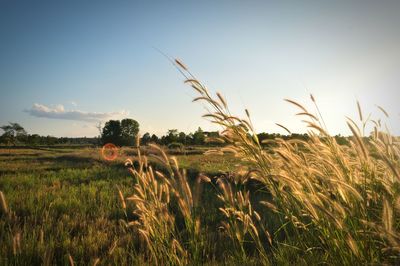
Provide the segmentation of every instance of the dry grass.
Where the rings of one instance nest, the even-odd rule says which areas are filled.
[[[323,254],[324,261],[330,263],[368,263],[399,262],[398,254],[400,235],[398,229],[399,216],[400,147],[398,139],[382,129],[380,121],[374,121],[369,118],[364,119],[360,105],[357,103],[361,128],[353,120],[348,119],[347,123],[353,135],[350,148],[338,145],[335,139],[329,135],[315,99],[311,94],[311,99],[318,113],[313,114],[300,104],[292,100],[286,100],[300,109],[298,114],[309,129],[310,141],[276,139],[273,154],[266,153],[259,142],[248,112],[246,118],[239,118],[230,113],[225,99],[218,92],[214,98],[205,86],[195,78],[180,61],[175,62],[187,79],[185,83],[191,85],[199,95],[193,101],[203,101],[209,111],[205,116],[222,128],[222,136],[231,151],[243,161],[249,161],[254,167],[251,171],[251,178],[260,182],[272,195],[273,210],[278,215],[285,233],[284,241],[302,252],[317,252]],[[222,180],[217,181],[222,192],[219,196],[223,203],[221,210],[228,220],[222,226],[232,240],[237,242],[241,251],[246,252],[242,249],[245,234],[250,234],[261,258],[265,258],[265,249],[259,238],[259,231],[265,232],[264,228],[256,225],[254,217],[258,220],[267,219],[254,212],[251,208],[249,192],[245,190],[233,192],[230,184]],[[374,123],[374,135],[365,138],[364,133],[367,123]],[[270,249],[274,255],[279,254],[279,243],[270,242],[276,247]]]
[[[380,121],[373,121],[363,116],[361,106],[357,103],[361,128],[350,118],[347,123],[353,135],[349,147],[339,145],[327,130],[315,99],[311,94],[311,99],[318,113],[311,113],[301,104],[292,100],[285,100],[300,109],[298,115],[309,129],[309,141],[275,139],[272,152],[267,153],[259,142],[248,111],[245,118],[236,117],[230,113],[226,100],[218,92],[214,98],[207,88],[191,74],[186,66],[176,60],[176,66],[186,78],[186,83],[192,86],[199,95],[192,101],[203,101],[208,111],[204,116],[221,127],[221,140],[228,144],[225,148],[207,153],[231,153],[243,163],[234,176],[211,178],[201,175],[200,179],[212,186],[222,205],[219,210],[223,216],[219,228],[230,240],[233,247],[228,254],[220,254],[232,258],[237,262],[248,262],[254,259],[260,264],[289,263],[315,263],[342,264],[399,263],[400,235],[398,228],[400,208],[399,182],[400,178],[400,146],[397,138],[382,130]],[[150,262],[180,264],[199,261],[199,257],[192,257],[193,251],[202,247],[195,245],[200,231],[197,218],[193,211],[194,202],[191,189],[175,158],[168,157],[162,150],[155,146],[161,154],[156,157],[167,169],[166,173],[155,171],[147,164],[147,158],[139,156],[139,170],[131,170],[136,177],[135,194],[127,199],[134,202],[139,219],[131,223],[137,227],[148,248]],[[174,197],[185,220],[185,231],[191,232],[185,243],[175,223],[176,215],[170,211],[171,197]],[[257,202],[246,184],[257,181],[271,198]],[[371,137],[363,136],[367,123],[375,124],[374,133]],[[262,214],[256,211],[253,204],[266,206],[267,211]],[[279,222],[269,228],[272,218]],[[277,124],[289,132],[285,126]]]
[[[188,263],[189,259],[196,261],[199,251],[198,247],[201,243],[200,234],[200,221],[196,216],[194,211],[197,195],[193,195],[187,179],[185,171],[180,169],[176,158],[167,156],[163,150],[155,145],[151,145],[152,148],[158,151],[157,155],[150,155],[161,164],[165,170],[164,172],[156,170],[149,164],[146,156],[142,156],[138,148],[138,168],[133,168],[133,162],[128,159],[126,164],[136,179],[136,184],[134,187],[135,194],[125,199],[135,204],[133,213],[137,216],[137,219],[128,223],[129,226],[133,226],[137,231],[146,249],[147,258],[150,263],[160,265],[169,264],[180,265],[184,265]],[[184,222],[185,238],[178,230],[176,223],[178,216],[182,217]],[[178,212],[173,212],[172,207],[176,203]],[[122,207],[126,208],[125,201],[122,197]],[[201,182],[196,182],[198,186]]]

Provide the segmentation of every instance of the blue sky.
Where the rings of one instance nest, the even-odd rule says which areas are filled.
[[[176,128],[183,131],[194,131],[199,125],[205,129],[215,129],[201,117],[204,111],[200,104],[190,103],[195,93],[182,83],[183,79],[176,70],[154,47],[173,57],[179,58],[212,90],[220,91],[227,99],[234,113],[243,114],[245,108],[250,109],[257,131],[282,132],[274,123],[284,124],[294,132],[304,132],[305,128],[294,115],[298,111],[282,100],[289,97],[311,107],[309,93],[315,95],[331,134],[348,134],[344,116],[357,117],[356,101],[359,100],[365,113],[372,113],[374,117],[383,117],[375,105],[383,106],[391,115],[389,127],[396,134],[400,134],[399,118],[400,54],[400,1],[34,1],[0,0],[0,124],[19,122],[31,133],[59,136],[97,136],[96,124],[107,119],[130,117],[135,119],[141,124],[141,132],[163,134],[169,129]]]

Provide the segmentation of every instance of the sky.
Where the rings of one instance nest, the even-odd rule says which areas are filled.
[[[304,133],[307,129],[296,114],[298,110],[282,99],[288,98],[298,101],[313,111],[310,93],[314,95],[330,134],[350,135],[346,122],[346,116],[357,119],[357,101],[360,102],[365,117],[369,114],[376,119],[385,119],[376,105],[382,106],[391,116],[385,122],[394,134],[400,135],[400,108],[399,104],[400,78],[400,1],[155,1],[34,1],[0,0],[0,125],[18,121],[30,134],[77,137],[98,135],[97,125],[111,119],[133,118],[139,122],[141,133],[165,134],[169,128],[191,133],[200,126],[205,130],[219,129],[201,117],[205,112],[203,104],[191,102],[196,93],[183,83],[184,79],[174,67],[159,51],[173,58],[179,58],[213,92],[219,91],[227,100],[233,113],[242,116],[246,107],[250,112],[257,132],[284,133],[275,123],[283,124],[293,132]]]

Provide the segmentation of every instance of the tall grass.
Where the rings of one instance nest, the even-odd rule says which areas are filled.
[[[130,170],[136,179],[136,183],[134,187],[135,194],[127,198],[126,200],[134,203],[134,209],[133,213],[137,216],[137,220],[129,222],[129,225],[134,227],[137,231],[146,249],[144,251],[147,255],[148,261],[153,264],[167,264],[182,265],[187,264],[189,259],[193,261],[198,261],[200,256],[202,241],[200,234],[200,221],[195,211],[196,197],[198,195],[193,195],[186,176],[186,172],[180,169],[177,161],[175,157],[168,157],[162,149],[155,145],[150,145],[158,152],[151,157],[157,160],[165,171],[156,170],[149,164],[146,156],[142,156],[139,147],[137,152],[139,165],[133,169],[133,162],[128,159],[126,165],[131,167]],[[182,219],[183,227],[182,231],[178,231],[177,222],[178,219]],[[126,209],[125,198],[122,199],[122,206]]]
[[[236,171],[215,176],[205,175],[204,171],[217,172],[215,168],[199,169],[200,173],[193,178],[180,166],[176,157],[167,155],[162,148],[152,144],[145,149],[146,157],[139,147],[133,158],[125,162],[134,179],[134,186],[118,165],[88,169],[71,169],[79,160],[73,160],[72,165],[59,163],[53,169],[68,168],[62,171],[28,175],[22,172],[2,176],[0,196],[0,238],[3,244],[0,249],[0,264],[34,264],[107,265],[111,264],[190,265],[206,264],[285,265],[325,264],[344,265],[375,264],[400,264],[400,234],[399,230],[400,200],[400,139],[390,134],[382,122],[365,116],[359,104],[357,122],[349,118],[346,122],[352,134],[349,145],[339,145],[327,130],[315,99],[311,95],[311,103],[315,105],[316,114],[311,112],[297,101],[285,100],[299,109],[297,115],[309,129],[307,140],[291,139],[274,139],[262,144],[258,139],[248,110],[243,118],[231,113],[226,101],[220,93],[213,94],[177,60],[176,66],[186,78],[185,83],[191,86],[197,94],[194,101],[202,101],[208,110],[204,117],[221,127],[220,137],[212,141],[225,142],[226,146],[207,151],[204,157],[192,156],[190,160],[202,160],[215,153],[214,163],[228,153],[229,163],[240,165],[225,167]],[[29,165],[29,172],[35,168],[31,161],[24,161],[22,165]],[[374,130],[368,137],[364,133],[371,124]],[[113,188],[118,182],[118,194]],[[290,133],[286,125],[279,125]],[[385,110],[379,107],[384,115],[388,116]],[[36,164],[37,168],[42,171],[42,165]],[[22,168],[15,164],[14,169]]]
[[[224,218],[220,221],[219,228],[230,240],[233,248],[227,253],[237,262],[254,260],[261,264],[290,263],[364,264],[385,263],[400,263],[399,253],[400,249],[399,217],[400,211],[400,150],[399,139],[382,129],[381,122],[364,118],[359,103],[359,125],[349,118],[347,124],[352,133],[349,146],[339,145],[328,132],[314,97],[310,95],[318,113],[312,113],[294,100],[285,100],[299,109],[298,115],[308,128],[309,141],[276,139],[272,140],[271,151],[267,152],[258,139],[248,111],[243,119],[230,113],[226,100],[218,92],[214,97],[203,84],[191,74],[186,66],[176,59],[176,66],[186,78],[185,83],[191,86],[199,95],[193,101],[202,101],[208,112],[203,116],[221,127],[221,140],[228,144],[217,153],[232,153],[245,163],[239,172],[232,177],[201,178],[214,187],[221,204],[219,210]],[[200,258],[193,255],[194,250],[205,246],[196,246],[200,231],[193,208],[192,192],[176,160],[165,155],[161,149],[155,147],[160,153],[159,159],[167,169],[166,174],[152,169],[145,158],[139,157],[139,170],[132,170],[138,182],[135,187],[136,193],[128,199],[135,202],[139,219],[133,222],[146,242],[150,256],[148,260],[161,263],[184,264]],[[185,221],[184,231],[190,232],[188,237],[183,240],[181,231],[174,222],[177,216],[168,206],[171,202],[170,194],[178,203],[178,208]],[[260,184],[265,194],[260,200],[249,187],[254,182]],[[370,122],[374,127],[373,135],[366,137],[363,133]],[[256,211],[253,205],[266,207],[261,211]]]
[[[252,177],[263,184],[273,196],[270,205],[277,213],[284,226],[286,242],[302,252],[322,252],[326,262],[349,263],[373,263],[398,261],[399,242],[398,219],[399,212],[400,150],[399,139],[382,130],[380,121],[364,119],[360,106],[358,106],[361,129],[350,117],[347,123],[353,135],[349,147],[339,145],[327,131],[314,97],[310,96],[318,111],[317,114],[313,114],[300,104],[291,100],[286,100],[300,109],[298,114],[309,129],[310,141],[276,139],[272,154],[265,152],[255,133],[248,110],[244,119],[232,115],[224,98],[218,92],[214,98],[205,87],[187,69],[177,62],[186,78],[185,82],[192,86],[199,95],[194,101],[204,101],[210,111],[204,116],[222,127],[222,136],[235,154],[243,160],[253,162]],[[370,137],[366,137],[362,134],[368,123],[374,123],[374,134]],[[244,223],[242,219],[236,219]]]

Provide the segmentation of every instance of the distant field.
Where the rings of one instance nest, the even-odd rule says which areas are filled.
[[[125,227],[121,226],[120,221],[127,219],[119,201],[117,186],[126,195],[131,195],[134,183],[132,176],[124,165],[125,158],[134,158],[136,152],[132,149],[122,149],[116,161],[108,162],[103,159],[98,148],[45,148],[30,149],[0,149],[0,190],[4,193],[9,207],[15,214],[15,222],[12,228],[2,219],[0,219],[0,264],[25,265],[48,263],[67,264],[70,255],[76,263],[84,265],[92,264],[98,259],[104,264],[122,264],[137,263],[141,256],[136,256],[135,242]],[[176,155],[184,168],[197,173],[201,168],[203,172],[214,174],[234,169],[236,159],[231,156],[200,155],[206,148],[197,148],[197,154],[188,155],[175,151]],[[20,247],[16,250],[12,240],[18,233],[20,237]]]

